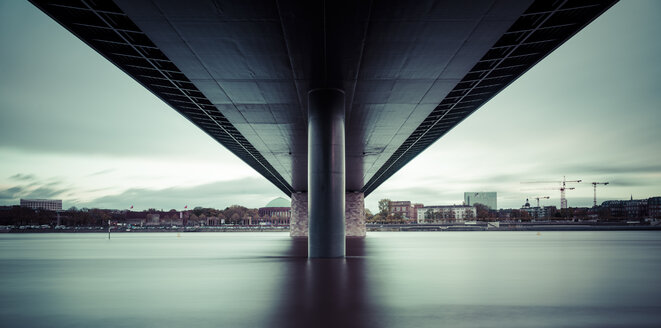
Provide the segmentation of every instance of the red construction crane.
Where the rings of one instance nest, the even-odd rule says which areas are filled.
[[[596,189],[598,184],[607,185],[610,183],[608,182],[592,182],[591,184],[593,185],[594,189],[594,200],[593,207],[596,207],[597,205],[597,200]]]
[[[573,190],[576,188],[567,188],[566,185],[567,182],[574,183],[579,183],[583,180],[573,180],[567,181],[565,176],[563,176],[562,186],[560,187],[561,195],[561,209],[566,209],[567,207],[567,201],[565,195],[565,189]]]
[[[567,207],[567,202],[565,194],[566,189],[567,190],[573,190],[576,188],[572,187],[567,187],[566,184],[569,183],[579,183],[583,180],[566,180],[566,177],[563,176],[563,180],[561,181],[542,181],[524,182],[521,183],[559,183],[561,184],[559,188],[541,188],[539,189],[556,190],[560,190],[561,194],[561,209],[566,209]]]

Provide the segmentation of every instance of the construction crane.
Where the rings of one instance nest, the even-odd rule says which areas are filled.
[[[581,180],[566,180],[566,176],[563,176],[563,180],[561,181],[542,181],[524,182],[521,183],[560,183],[560,187],[558,188],[540,188],[538,189],[556,190],[560,190],[561,208],[562,209],[567,209],[566,190],[573,190],[576,188],[572,187],[566,187],[567,183],[579,183],[583,181]]]
[[[608,182],[592,182],[591,184],[593,185],[594,189],[594,200],[593,207],[596,207],[597,205],[597,197],[596,193],[597,187],[598,184],[607,185],[610,183]]]
[[[535,197],[533,198],[537,200],[537,207],[540,207],[540,199],[550,199],[550,197],[548,196],[537,196],[539,197]]]
[[[565,195],[565,191],[566,189],[573,190],[576,188],[567,188],[566,185],[567,182],[574,183],[579,183],[583,180],[575,180],[567,181],[565,176],[563,176],[562,185],[560,188],[561,194],[561,209],[567,209],[567,201]]]

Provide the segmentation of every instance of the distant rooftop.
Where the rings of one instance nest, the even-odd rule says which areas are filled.
[[[278,197],[270,201],[265,207],[265,208],[284,207],[291,207],[291,205],[290,201],[282,197]]]

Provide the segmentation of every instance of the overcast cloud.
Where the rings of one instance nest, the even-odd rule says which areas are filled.
[[[145,208],[149,207],[167,210],[174,208],[180,210],[187,205],[190,209],[199,206],[204,207],[223,208],[233,205],[240,205],[252,208],[256,208],[264,206],[278,194],[278,189],[265,179],[260,177],[216,182],[194,186],[174,187],[162,189],[130,188],[122,193],[100,197],[86,203],[82,203],[78,206],[109,208],[127,208],[132,205],[136,208]]]
[[[135,208],[180,208],[185,205],[223,207],[235,204],[258,207],[283,194],[248,166],[95,52],[26,1],[1,1],[0,6],[0,134],[0,204],[16,204],[19,198],[63,198],[64,206],[124,208],[133,204]],[[530,197],[549,195],[548,204],[559,206],[559,191],[546,190],[557,185],[539,185],[540,190],[523,190],[522,181],[583,179],[568,196],[570,206],[588,206],[592,204],[592,181],[610,181],[609,186],[599,186],[598,199],[644,198],[661,194],[661,130],[657,127],[661,119],[661,42],[660,1],[641,1],[620,2],[403,168],[366,199],[366,206],[374,210],[379,199],[386,198],[433,204],[461,203],[464,191],[498,191],[500,207],[519,207]]]

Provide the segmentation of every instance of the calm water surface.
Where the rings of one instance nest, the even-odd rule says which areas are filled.
[[[292,241],[286,233],[180,233],[137,233],[115,234],[110,241],[102,234],[0,234],[0,326],[6,327],[661,327],[661,232],[543,232],[540,236],[533,232],[373,232],[363,241],[349,241],[347,258],[340,260],[306,260],[306,243]]]

